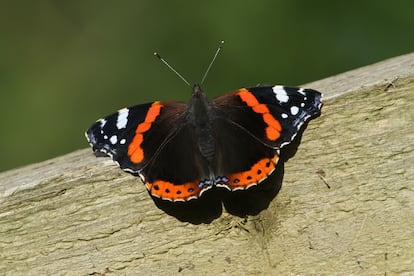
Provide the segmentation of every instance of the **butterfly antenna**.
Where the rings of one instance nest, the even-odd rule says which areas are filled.
[[[191,87],[190,83],[177,71],[163,58],[156,52],[154,54],[155,58],[156,57],[172,71],[182,80],[189,86]]]
[[[214,55],[212,60],[209,65],[206,71],[203,76],[201,81],[200,84],[203,84],[204,80],[206,79],[207,75],[216,59],[220,51],[223,47],[224,45],[224,41],[221,41]]]

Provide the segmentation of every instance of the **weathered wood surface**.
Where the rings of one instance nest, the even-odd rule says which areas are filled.
[[[309,274],[414,275],[414,54],[409,54],[306,85],[324,92],[326,98],[322,116],[310,123],[304,134],[295,156],[285,163],[282,189],[263,212],[243,218],[221,210],[221,205],[192,204],[190,209],[178,204],[178,212],[158,208],[138,179],[121,171],[110,159],[94,157],[89,149],[80,150],[64,156],[0,174],[0,274],[62,275],[135,274],[155,275],[194,274],[264,275]],[[260,201],[260,193],[254,199]]]

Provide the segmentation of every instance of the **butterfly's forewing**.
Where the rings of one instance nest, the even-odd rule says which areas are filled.
[[[95,153],[102,153],[111,157],[119,164],[122,169],[132,172],[138,172],[144,163],[145,162],[134,163],[130,162],[130,158],[128,155],[128,148],[134,137],[137,126],[143,122],[147,116],[148,112],[154,103],[147,103],[128,108],[124,108],[112,114],[98,120],[86,131],[85,135],[92,148]]]
[[[291,142],[303,126],[305,122],[320,115],[322,104],[321,100],[322,94],[315,90],[296,87],[290,87],[277,85],[275,86],[254,87],[248,89],[255,97],[259,103],[264,104],[268,107],[270,113],[276,120],[280,122],[282,130],[279,138],[272,142],[273,146],[282,147]]]

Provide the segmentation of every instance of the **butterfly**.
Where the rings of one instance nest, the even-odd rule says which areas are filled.
[[[231,191],[244,190],[259,184],[274,171],[280,155],[280,149],[291,143],[307,121],[320,115],[322,104],[320,92],[310,89],[277,85],[273,86],[260,86],[235,90],[209,100],[199,85],[194,85],[189,102],[157,101],[124,108],[95,122],[86,132],[86,137],[94,152],[110,156],[124,171],[139,175],[151,195],[168,201],[186,201],[198,198],[206,191],[214,187],[223,187]]]

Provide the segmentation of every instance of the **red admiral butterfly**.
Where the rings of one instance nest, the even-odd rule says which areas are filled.
[[[122,109],[115,113],[99,120],[86,131],[86,136],[94,152],[101,152],[113,158],[123,170],[139,175],[152,196],[171,201],[186,201],[200,197],[207,190],[215,186],[227,188],[229,190],[243,190],[260,183],[272,173],[278,161],[280,149],[291,142],[306,122],[320,114],[321,106],[321,93],[311,89],[277,86],[263,86],[236,90],[209,101],[198,85],[194,85],[191,99],[188,104],[181,102],[153,102]]]

